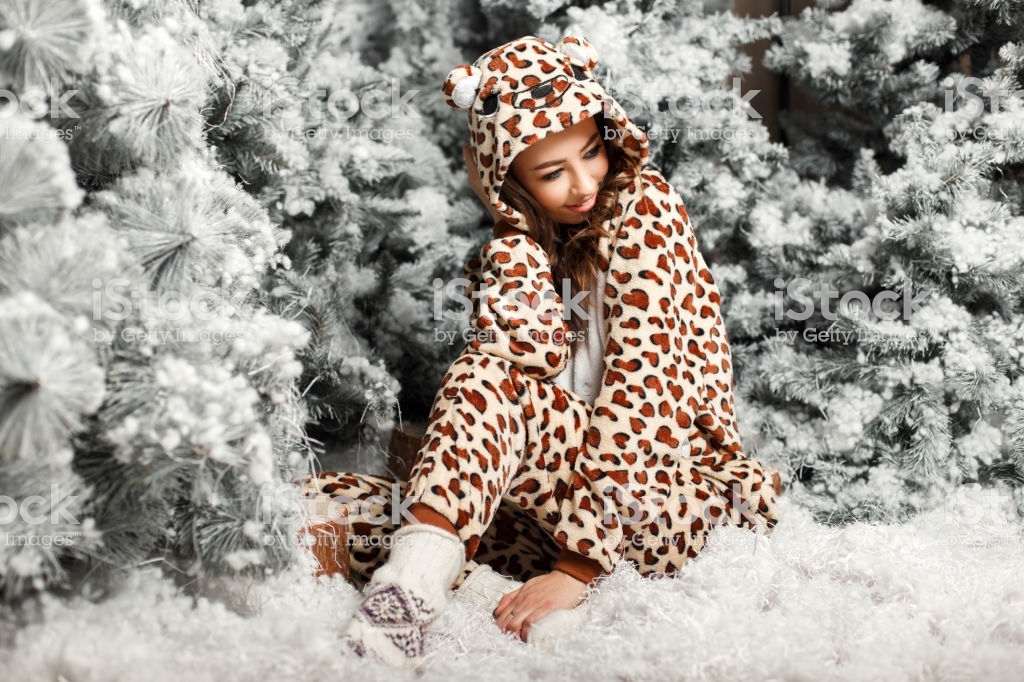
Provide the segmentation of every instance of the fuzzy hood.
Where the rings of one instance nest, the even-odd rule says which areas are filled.
[[[482,182],[492,205],[512,226],[521,226],[523,216],[499,198],[501,187],[512,163],[519,153],[535,142],[601,113],[616,132],[614,143],[642,163],[648,156],[647,136],[625,113],[623,109],[591,75],[597,63],[596,50],[583,38],[570,36],[562,39],[556,47],[540,39],[528,36],[510,42],[486,53],[471,65],[461,64],[448,74],[443,87],[444,99],[451,107],[468,110],[469,136]]]

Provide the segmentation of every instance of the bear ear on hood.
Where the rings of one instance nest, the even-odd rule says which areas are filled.
[[[470,108],[479,90],[482,73],[478,68],[467,64],[463,64],[451,70],[445,80],[442,90],[445,101],[451,108],[466,109]]]
[[[588,70],[592,70],[598,64],[598,58],[596,49],[584,38],[580,36],[566,36],[560,40],[557,46],[558,51],[568,56],[578,62]]]

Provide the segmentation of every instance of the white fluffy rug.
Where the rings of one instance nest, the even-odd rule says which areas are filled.
[[[498,631],[487,614],[457,601],[433,627],[428,645],[432,665],[422,678],[432,680],[985,680],[1020,680],[1024,663],[1024,534],[1020,524],[955,523],[947,508],[902,525],[853,525],[838,530],[814,523],[806,511],[783,499],[784,520],[769,539],[736,528],[719,528],[714,542],[675,579],[644,580],[625,563],[591,596],[592,620],[584,629],[561,640],[555,653],[543,653]],[[194,601],[154,574],[141,574],[118,595],[99,603],[48,600],[43,623],[20,630],[13,651],[0,651],[0,681],[81,681],[216,682],[231,680],[400,680],[415,676],[343,654],[335,637],[359,602],[357,590],[339,580],[317,582],[297,571],[257,585],[222,584],[219,599]]]

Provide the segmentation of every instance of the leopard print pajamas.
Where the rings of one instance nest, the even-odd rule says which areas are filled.
[[[470,321],[476,335],[449,369],[436,396],[420,452],[403,495],[433,508],[457,526],[468,556],[523,579],[548,571],[559,553],[574,552],[611,571],[620,560],[631,561],[643,575],[671,575],[699,553],[714,527],[727,524],[769,531],[778,521],[776,494],[761,463],[743,453],[735,420],[731,355],[720,311],[721,297],[701,252],[682,199],[660,173],[648,166],[623,192],[599,247],[607,259],[606,286],[600,294],[607,334],[604,382],[592,406],[550,380],[564,368],[569,352],[568,327],[544,251],[525,233],[512,229],[486,243],[467,271],[487,294]],[[469,111],[470,137],[484,189],[509,225],[523,227],[523,217],[498,196],[514,156],[537,140],[600,114],[624,152],[645,163],[648,154],[646,136],[591,76],[597,53],[584,39],[569,37],[554,46],[532,37],[514,41],[450,72],[443,90],[447,103]],[[382,488],[388,479],[348,474],[326,474],[305,483],[309,495],[385,496],[385,507],[395,502]],[[354,571],[368,575],[387,556],[385,547],[356,548],[352,556]],[[389,533],[387,524],[371,532]]]

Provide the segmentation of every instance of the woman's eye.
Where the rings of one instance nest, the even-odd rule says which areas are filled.
[[[596,145],[584,155],[588,159],[596,157],[600,153],[601,149],[601,145]]]
[[[542,180],[548,181],[556,179],[560,175],[561,171],[555,171],[543,176]]]

